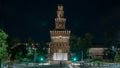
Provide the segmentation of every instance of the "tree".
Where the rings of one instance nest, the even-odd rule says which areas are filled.
[[[39,61],[39,56],[44,56],[46,59],[47,54],[48,44],[47,43],[43,41],[39,42],[40,43],[34,42],[31,38],[27,41],[28,45],[26,47],[27,53],[25,57],[26,58],[30,60],[31,62],[34,58],[36,54],[36,59],[38,59],[36,62],[40,62]],[[34,49],[32,48],[36,48],[36,52]]]
[[[22,57],[23,53],[22,55],[22,52],[17,52],[16,56],[15,54],[15,59],[17,59],[17,61],[22,61],[23,58]]]
[[[34,53],[33,48],[34,44],[33,46],[34,41],[30,38],[27,40],[27,46],[25,42],[25,44],[20,44],[20,45],[15,47],[12,52],[16,54],[13,55],[15,56],[14,59],[20,62],[32,62],[34,57]],[[16,51],[18,52],[13,52],[16,50],[14,49],[18,49]]]
[[[71,35],[70,40],[70,50],[73,55],[73,56],[77,56],[78,58],[78,60],[82,58],[83,55],[84,56],[84,54],[82,55],[82,53],[85,51],[82,51],[86,48],[86,44],[85,46],[86,42],[83,38],[82,40],[81,38],[74,35]]]
[[[15,47],[12,52],[13,56],[12,54],[12,59],[17,60],[15,61],[20,61],[21,63],[22,59],[26,56],[26,49],[24,44],[22,44],[20,45]]]
[[[92,34],[88,32],[86,33],[85,34],[85,42],[88,48],[92,46],[92,41],[94,38]]]
[[[85,32],[85,36],[83,40],[83,43],[85,47],[84,46],[84,50],[86,58],[90,55],[88,55],[89,53],[89,49],[92,45],[92,40],[93,42],[94,37],[91,33],[87,32],[86,34]]]
[[[81,43],[81,38],[74,35],[71,35],[70,40],[70,51],[73,53],[79,53],[81,48],[82,48],[82,45],[80,45]]]
[[[14,49],[18,46],[20,46],[17,44],[21,41],[17,38],[15,37],[8,37],[7,40],[8,46],[9,44],[8,49],[8,56],[10,60],[13,60],[13,57],[15,53]]]
[[[92,45],[92,41],[94,37],[93,36],[91,33],[87,32],[86,34],[85,32],[85,37],[83,38],[77,37],[79,36],[71,35],[70,38],[70,50],[71,52],[80,56],[81,52],[85,53],[84,54],[84,57],[87,56],[88,52],[87,51]]]
[[[32,44],[35,42],[30,38],[29,38],[27,42],[28,44],[26,48],[27,50],[26,58],[28,58],[30,62],[31,60],[32,62],[32,60],[34,56],[33,46],[36,46]]]
[[[10,50],[16,48],[14,47],[18,46],[18,43],[21,41],[16,37],[8,37],[7,40],[8,45],[9,45],[8,49]]]
[[[49,45],[44,41],[40,41],[42,42],[38,42],[41,44],[36,46],[37,50],[37,55],[40,56],[37,58],[39,61],[39,57],[45,57],[44,58],[44,59],[47,58],[48,54],[48,49]]]
[[[103,55],[104,53],[103,58],[109,60],[114,61],[116,53],[115,54],[115,50],[114,52],[111,48],[108,48],[104,50]]]
[[[8,36],[4,31],[0,29],[0,62],[5,62],[8,56],[7,48],[8,46],[6,42],[6,40]]]
[[[105,37],[105,46],[107,46],[107,47],[111,46],[113,43],[114,40],[117,40],[117,38],[116,38],[116,34],[119,34],[117,33],[118,32],[118,27],[116,27],[115,25],[112,24],[109,24],[109,27],[107,27],[107,31],[106,32],[104,32],[104,37]],[[115,41],[114,43],[116,43]],[[107,25],[108,26],[108,25]]]
[[[116,52],[115,59],[117,61],[119,61],[120,59],[120,53],[118,52]]]

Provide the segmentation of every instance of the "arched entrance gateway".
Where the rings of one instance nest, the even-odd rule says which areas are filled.
[[[57,18],[55,18],[55,29],[50,31],[51,38],[50,47],[50,53],[49,54],[51,58],[51,60],[56,61],[67,61],[68,59],[68,54],[70,49],[69,42],[70,34],[70,30],[68,30],[65,28],[66,18],[64,18],[64,14],[63,7],[62,5],[58,5],[57,9],[58,7],[57,12]]]

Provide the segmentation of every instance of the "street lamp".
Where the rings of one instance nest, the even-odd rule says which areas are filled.
[[[73,61],[77,61],[77,58],[73,58]]]
[[[114,57],[115,53],[114,55],[115,51],[115,46],[112,46],[112,50],[113,56],[113,60],[114,62]]]
[[[40,62],[43,62],[44,61],[44,57],[40,57]]]
[[[81,51],[82,57],[81,61],[83,61],[83,50]]]
[[[112,50],[113,56],[114,68],[115,68],[115,58],[114,60],[115,57],[115,53],[114,55],[115,51],[115,46],[112,46]]]
[[[75,55],[72,59],[73,62],[76,62],[78,59]]]
[[[35,47],[33,47],[33,50],[34,50],[34,63],[36,63],[36,48]],[[34,68],[37,68],[34,66]],[[35,64],[34,64],[35,65]]]
[[[36,49],[37,48],[33,47],[34,53],[34,63],[36,63]]]

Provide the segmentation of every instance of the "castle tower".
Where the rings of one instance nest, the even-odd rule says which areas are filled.
[[[57,18],[55,18],[55,29],[50,31],[51,38],[50,47],[50,55],[53,56],[56,54],[54,53],[58,54],[61,53],[61,55],[64,54],[68,54],[69,52],[70,47],[69,44],[70,32],[68,29],[67,31],[65,27],[66,19],[65,17],[64,19],[64,15],[63,6],[62,5],[58,5],[57,9],[58,7],[57,12]]]

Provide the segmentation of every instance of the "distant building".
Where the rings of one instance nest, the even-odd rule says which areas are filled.
[[[89,49],[89,57],[92,59],[97,59],[102,60],[106,58],[102,57],[108,54],[107,53],[108,50],[112,50],[113,49],[109,47],[105,47],[104,44],[105,43],[99,43],[95,44],[92,44],[94,45],[90,48]],[[120,52],[120,48],[115,48],[115,51]],[[106,52],[106,53],[105,54],[105,52]],[[108,59],[109,59],[109,58],[108,57]]]
[[[108,48],[104,47],[104,44],[98,43],[96,44],[92,44],[94,45],[90,48],[89,49],[89,57],[92,59],[103,59],[103,55],[105,55],[103,53],[105,49],[106,49]]]

